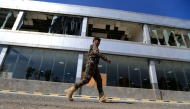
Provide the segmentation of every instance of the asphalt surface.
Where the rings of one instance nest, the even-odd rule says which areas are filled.
[[[188,104],[167,103],[143,102],[138,102],[124,101],[126,102],[120,101],[113,101],[110,103],[99,103],[97,99],[89,99],[75,98],[75,100],[73,101],[69,101],[64,97],[54,97],[50,96],[34,95],[24,94],[4,93],[0,93],[0,109],[190,109],[190,105]]]

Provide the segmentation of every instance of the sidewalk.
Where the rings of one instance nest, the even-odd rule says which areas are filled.
[[[0,109],[189,109],[190,105],[188,104],[170,103],[166,103],[148,102],[128,101],[114,100],[110,103],[99,103],[97,99],[98,98],[83,98],[77,97],[73,100],[75,101],[68,101],[63,95],[62,97],[58,96],[41,95],[27,94],[20,94],[12,92],[11,93],[1,92],[0,93]]]

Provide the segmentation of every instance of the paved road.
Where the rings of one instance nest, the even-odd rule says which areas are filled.
[[[7,93],[0,93],[0,109],[190,109],[190,105],[184,104],[180,104],[162,103],[152,103],[134,102],[130,102],[114,101],[111,103],[98,103],[97,99],[86,99],[76,98],[74,102],[69,101],[64,97],[53,97],[49,96],[33,95],[26,95]]]

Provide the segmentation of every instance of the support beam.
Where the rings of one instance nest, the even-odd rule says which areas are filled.
[[[170,46],[169,42],[168,44],[169,40],[169,36],[167,31],[164,27],[163,31],[164,39],[167,46]]]
[[[10,12],[8,13],[4,22],[2,26],[1,25],[1,29],[5,29],[4,28],[8,20],[12,15],[12,11],[8,11]]]
[[[23,24],[24,22],[23,17],[24,15],[24,11],[20,11],[13,26],[12,29],[13,30],[19,30]]]
[[[190,31],[188,31],[188,36],[190,41]]]
[[[175,33],[176,32],[172,31],[171,32],[173,35],[175,43],[177,47],[180,47],[180,44],[177,39],[175,35]]]
[[[84,56],[83,52],[80,52],[78,57],[78,61],[77,68],[76,78],[75,82],[79,82],[81,79],[82,70],[83,62],[83,54]]]
[[[156,29],[157,28],[153,29],[152,30],[152,31],[156,37],[157,40],[157,44],[160,45],[161,45],[159,40],[158,35]]]
[[[149,25],[145,24],[143,26],[143,43],[151,44],[150,34],[149,33],[148,26]]]
[[[183,43],[184,44],[180,47],[184,48],[187,48],[187,44],[186,44],[184,36],[182,31],[181,30],[181,35]]]
[[[76,78],[75,82],[79,82],[81,79],[82,72],[83,60],[84,53],[82,52],[80,52],[78,57],[78,61],[77,68]],[[88,19],[89,18],[85,17],[84,16],[82,24],[81,37],[85,37],[86,36],[87,24]]]
[[[158,89],[158,85],[156,72],[154,60],[150,59],[149,62],[149,73],[152,86],[153,89]]]
[[[0,51],[0,69],[1,69],[3,62],[7,52],[8,48],[9,47],[4,46],[6,47],[2,47],[4,48]]]
[[[158,85],[157,76],[155,66],[154,60],[152,59],[147,60],[149,61],[149,72],[150,80],[152,87],[152,88],[154,91],[155,99],[159,100],[162,99],[161,96],[160,91]]]
[[[55,20],[59,17],[55,15],[54,16],[52,20],[51,25],[49,28],[48,34],[49,33],[51,32],[51,26],[54,24]]]
[[[82,23],[82,25],[81,36],[85,37],[86,35],[87,26],[88,22],[88,18],[86,17],[84,17]]]
[[[153,59],[149,59],[148,61],[149,65],[149,72],[150,80],[152,88],[154,91],[155,99],[161,99],[160,93],[158,85],[157,77],[156,73],[155,64]],[[143,43],[151,44],[151,39],[150,38],[148,26],[145,24],[144,24],[143,28],[143,32],[144,38]]]

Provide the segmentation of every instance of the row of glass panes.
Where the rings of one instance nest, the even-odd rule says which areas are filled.
[[[50,81],[59,82],[74,83],[75,81],[77,65],[78,57],[78,52],[64,51],[42,49],[30,48],[15,47],[11,47],[9,50],[4,63],[3,64],[1,71],[1,77],[10,78],[26,79],[31,80],[39,80]]]

